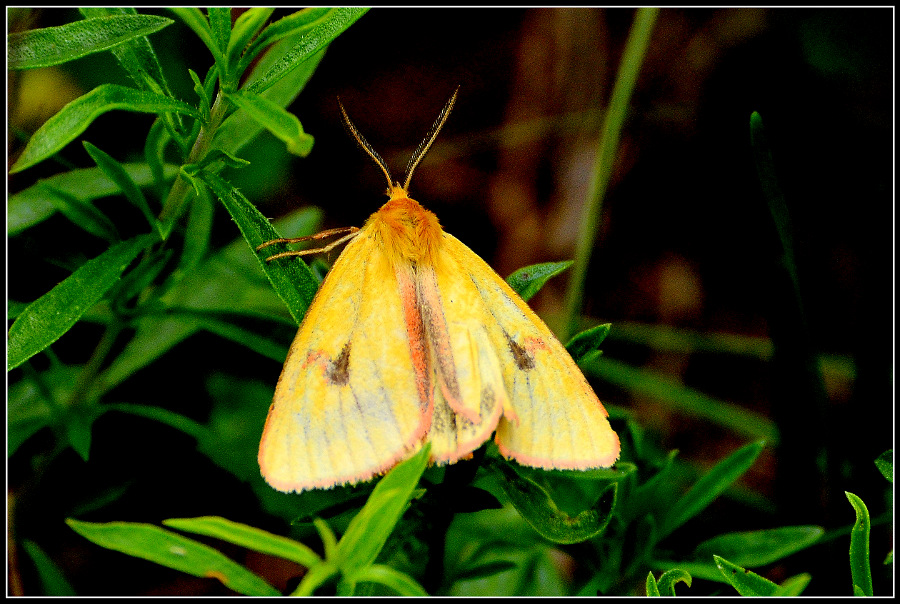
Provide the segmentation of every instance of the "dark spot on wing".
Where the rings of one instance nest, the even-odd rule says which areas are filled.
[[[336,359],[331,364],[327,372],[327,377],[332,384],[340,386],[346,385],[349,381],[349,366],[350,342],[348,341],[344,346]]]
[[[492,414],[496,400],[496,396],[490,384],[486,384],[481,392],[480,411],[482,418],[488,417]]]
[[[527,371],[533,369],[535,366],[535,362],[533,357],[530,352],[518,344],[507,334],[505,334],[508,342],[509,347],[518,368],[523,371]]]

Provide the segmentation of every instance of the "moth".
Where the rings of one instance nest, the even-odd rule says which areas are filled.
[[[458,91],[453,94],[408,164],[403,184],[392,179],[385,161],[363,138],[340,104],[345,124],[360,146],[382,170],[388,182],[388,201],[359,228],[335,229],[311,237],[273,240],[258,247],[343,234],[323,249],[285,252],[268,257],[267,261],[328,250],[349,240],[318,291],[289,350],[266,421],[258,456],[262,475],[274,489],[290,492],[364,481],[386,471],[430,441],[432,462],[445,465],[467,457],[493,435],[502,455],[524,465],[550,469],[583,469],[612,466],[621,449],[605,410],[570,355],[545,324],[490,266],[458,239],[443,230],[436,216],[409,196],[412,173],[432,145],[456,101]]]

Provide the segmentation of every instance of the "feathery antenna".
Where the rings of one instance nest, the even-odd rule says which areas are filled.
[[[459,85],[449,100],[444,107],[428,133],[411,157],[407,166],[405,180],[403,186],[404,190],[408,190],[409,185],[413,172],[430,148],[447,119],[455,103],[459,90]]]
[[[389,191],[394,184],[386,164],[384,160],[364,138],[355,126],[351,121],[343,105],[338,97],[338,103],[342,112],[345,124],[351,134],[360,146],[378,165],[382,170],[387,178]]]

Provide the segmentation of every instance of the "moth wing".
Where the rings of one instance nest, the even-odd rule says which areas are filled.
[[[611,466],[619,456],[619,439],[609,424],[606,411],[570,355],[546,325],[491,267],[452,235],[445,234],[444,245],[448,257],[472,283],[483,306],[483,325],[500,368],[511,410],[504,413],[497,426],[496,441],[502,454],[523,464],[548,469],[582,469]]]
[[[269,484],[281,491],[298,491],[366,480],[385,471],[419,447],[429,423],[427,402],[422,402],[421,374],[414,370],[397,278],[371,233],[364,229],[343,251],[317,293],[290,348],[266,421],[259,452],[261,472]]]
[[[420,303],[431,343],[435,376],[434,408],[428,439],[432,444],[431,458],[438,463],[451,463],[468,456],[488,439],[495,430],[504,409],[509,409],[500,363],[484,323],[485,309],[478,291],[462,267],[450,258],[440,256],[434,268],[420,268],[418,286]]]

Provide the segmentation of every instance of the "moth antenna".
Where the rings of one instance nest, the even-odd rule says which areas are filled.
[[[359,145],[376,163],[382,170],[385,175],[388,182],[388,191],[392,188],[394,184],[386,163],[383,159],[365,139],[351,121],[344,107],[338,97],[338,103],[342,113],[345,124],[350,133]]]
[[[449,116],[449,114],[455,103],[459,90],[458,86],[432,126],[429,132],[421,143],[411,157],[407,166],[405,181],[403,187],[404,190],[408,190],[409,185],[414,170],[421,161],[431,146]]]

